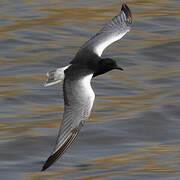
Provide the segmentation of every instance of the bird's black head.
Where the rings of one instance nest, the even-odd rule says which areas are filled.
[[[93,77],[103,74],[111,70],[116,69],[124,71],[123,70],[123,69],[117,65],[116,61],[112,59],[108,58],[104,58],[106,59],[101,59],[98,64],[98,68],[96,72],[94,73]]]

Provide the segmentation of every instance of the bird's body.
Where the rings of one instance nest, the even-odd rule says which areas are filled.
[[[47,73],[48,79],[45,86],[49,86],[57,83],[64,80],[63,86],[64,102],[65,106],[64,111],[63,118],[57,139],[56,144],[52,153],[43,166],[42,171],[46,169],[62,155],[65,151],[71,144],[78,134],[80,129],[86,120],[88,120],[93,104],[95,96],[90,83],[92,78],[105,73],[111,70],[115,69],[124,70],[120,67],[118,67],[115,61],[109,58],[101,58],[101,55],[104,49],[112,43],[118,40],[128,32],[132,23],[132,18],[131,13],[127,5],[123,3],[120,13],[110,21],[94,36],[89,40],[82,46],[68,66],[63,67]]]

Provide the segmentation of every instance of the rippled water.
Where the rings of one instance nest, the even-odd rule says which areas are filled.
[[[57,131],[63,112],[63,103],[62,92],[59,86],[43,87],[46,72],[55,68],[68,64],[80,46],[90,37],[102,27],[104,23],[119,12],[122,2],[117,0],[110,1],[100,0],[92,1],[86,0],[82,1],[40,0],[1,0],[0,5],[0,105],[0,157],[1,161],[0,172],[0,179],[27,180],[58,180],[63,179],[72,180],[94,180],[99,179],[110,180],[149,180],[153,179],[180,180],[180,54],[180,0],[132,0],[126,2],[132,10],[134,18],[133,30],[122,39],[105,50],[104,57],[113,57],[126,70],[122,72],[112,71],[93,80],[92,84],[96,95],[96,99],[91,117],[82,130],[78,139],[64,155],[47,171],[41,174],[40,170],[44,162],[49,155],[55,142]]]

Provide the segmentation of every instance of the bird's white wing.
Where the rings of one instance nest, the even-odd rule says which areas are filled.
[[[90,115],[91,109],[92,108],[95,96],[90,83],[93,74],[89,74],[80,78],[77,80],[73,80],[67,77],[65,77],[63,88],[64,92],[64,94],[65,110],[63,115],[63,119],[61,125],[58,135],[55,147],[52,153],[45,163],[42,169],[42,171],[46,169],[62,155],[71,144],[78,134],[80,129],[83,125],[84,121],[88,119]]]
[[[80,49],[79,53],[82,54],[82,51],[91,51],[98,55],[100,57],[105,48],[107,47],[114,42],[120,39],[130,30],[132,23],[132,17],[131,12],[127,5],[123,3],[120,13],[111,20],[105,24],[105,26],[94,36],[83,45]]]

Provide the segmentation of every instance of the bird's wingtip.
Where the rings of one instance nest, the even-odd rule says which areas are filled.
[[[71,144],[77,136],[82,125],[83,125],[82,122],[80,123],[78,128],[75,128],[72,130],[72,134],[70,136],[64,143],[56,152],[49,156],[49,157],[43,166],[41,170],[42,171],[44,171],[52,165],[57,159],[61,157],[61,156]]]
[[[47,161],[43,166],[41,170],[41,172],[42,172],[49,168],[50,165],[47,165]]]
[[[41,172],[45,171],[46,169],[46,167],[45,169],[43,165],[43,169],[42,167]]]
[[[121,11],[123,11],[125,13],[127,20],[128,23],[131,24],[132,24],[132,15],[131,11],[128,6],[124,3],[122,5]]]
[[[51,166],[51,164],[57,159],[55,158],[54,160],[54,156],[51,155],[47,160],[43,166],[41,170],[42,171],[44,171]]]

